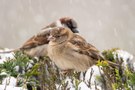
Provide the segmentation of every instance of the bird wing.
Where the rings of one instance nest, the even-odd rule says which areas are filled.
[[[101,58],[101,57],[98,50],[92,45],[88,43],[87,42],[85,39],[80,36],[76,34],[76,36],[75,34],[73,38],[69,40],[68,45],[69,46],[73,49],[72,50],[81,54],[86,55],[92,58],[97,60]]]
[[[26,49],[30,49],[41,45],[48,44],[49,40],[48,42],[48,37],[50,34],[50,30],[52,29],[48,28],[43,30],[42,30],[38,33],[25,42],[21,48],[19,48],[23,50]]]

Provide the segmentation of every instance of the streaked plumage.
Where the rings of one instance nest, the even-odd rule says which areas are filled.
[[[50,38],[49,36],[50,41],[48,47],[48,55],[51,59],[60,69],[64,70],[73,69],[77,71],[84,71],[88,69],[88,68],[96,63],[99,58],[100,60],[100,55],[98,50],[92,45],[88,43],[87,42],[84,38],[77,34],[72,33],[70,29],[61,27],[57,27],[53,29],[50,34]]]

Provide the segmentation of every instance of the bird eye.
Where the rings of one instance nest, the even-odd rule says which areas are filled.
[[[60,36],[57,36],[58,39]]]

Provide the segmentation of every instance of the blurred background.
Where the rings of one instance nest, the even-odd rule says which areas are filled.
[[[21,46],[25,41],[35,34],[45,26],[61,17],[68,16],[73,18],[77,21],[78,25],[78,31],[79,29],[81,35],[90,43],[94,45],[100,50],[110,49],[116,47],[123,49],[133,54],[135,54],[134,43],[135,45],[135,0],[34,0],[0,0],[0,47],[7,48],[17,48]]]

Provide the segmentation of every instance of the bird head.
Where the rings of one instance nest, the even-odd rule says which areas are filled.
[[[64,27],[68,28],[74,33],[78,33],[79,31],[77,29],[77,25],[76,21],[72,18],[68,17],[63,17],[54,22],[50,24],[43,28],[44,29],[49,28],[60,27]]]
[[[57,27],[53,28],[50,32],[50,35],[48,39],[49,41],[57,43],[61,43],[68,40],[72,35],[73,33],[70,29],[63,27]]]
[[[70,29],[72,29],[70,30],[74,33],[78,33],[79,31],[76,29],[78,28],[77,23],[73,18],[67,17],[63,17],[59,19],[62,25]]]

